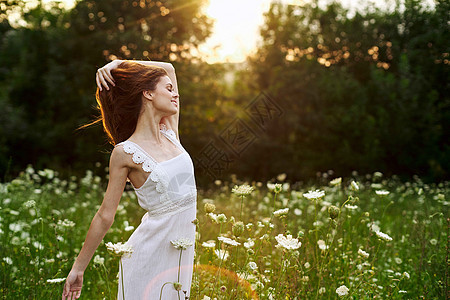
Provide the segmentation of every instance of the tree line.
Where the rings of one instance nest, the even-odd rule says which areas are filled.
[[[350,17],[347,10],[334,1],[322,9],[313,2],[300,5],[272,3],[260,32],[263,41],[245,63],[209,65],[191,51],[203,42],[211,33],[213,22],[201,13],[202,1],[168,0],[164,1],[78,0],[73,8],[67,9],[57,3],[29,8],[21,1],[0,2],[0,173],[3,181],[13,178],[30,163],[37,168],[52,168],[64,175],[82,175],[88,169],[102,174],[108,163],[110,146],[100,126],[77,131],[78,127],[93,120],[98,113],[95,107],[95,70],[114,58],[171,61],[176,68],[181,95],[180,139],[194,161],[198,181],[206,184],[214,179],[224,179],[233,173],[251,180],[267,180],[281,173],[287,173],[291,180],[304,180],[331,169],[339,176],[349,175],[355,170],[363,174],[378,171],[407,177],[416,174],[429,180],[448,179],[449,161],[449,72],[449,1],[436,1],[434,8],[427,10],[419,0],[409,0],[390,11],[381,11],[368,6]],[[9,14],[19,11],[23,22],[18,25],[11,24]],[[99,161],[103,168],[94,167]]]

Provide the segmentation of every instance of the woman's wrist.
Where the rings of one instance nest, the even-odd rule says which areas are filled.
[[[113,63],[115,68],[119,66],[121,63],[125,61],[126,60],[122,60],[116,59],[110,62]]]
[[[78,260],[78,256],[74,263],[71,270],[72,271],[75,273],[79,274],[80,273],[84,273],[85,270],[86,269],[81,266],[80,267],[80,262]]]

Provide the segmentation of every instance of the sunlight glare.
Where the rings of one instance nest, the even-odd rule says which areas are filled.
[[[263,12],[269,9],[270,1],[264,0],[210,0],[210,3],[204,12],[215,21],[212,37],[208,38],[205,44],[200,46],[199,50],[204,53],[203,57],[208,63],[223,62],[242,62],[253,49],[259,35],[258,26],[263,23]]]

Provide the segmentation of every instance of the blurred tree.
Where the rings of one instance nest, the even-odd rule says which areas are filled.
[[[332,3],[322,10],[314,3],[293,6],[274,3],[266,14],[266,21],[261,30],[263,44],[249,61],[251,66],[247,82],[257,81],[257,90],[267,90],[273,94],[286,113],[268,133],[270,138],[258,142],[264,153],[277,149],[277,157],[264,157],[266,163],[276,166],[271,171],[286,171],[293,177],[303,178],[313,176],[316,171],[336,170],[338,174],[348,175],[353,169],[363,172],[381,171],[388,173],[430,175],[432,179],[441,179],[448,175],[449,159],[448,129],[449,111],[448,75],[449,1],[437,1],[435,9],[427,11],[419,0],[406,0],[403,12],[398,5],[392,13],[366,7],[364,15],[358,12],[352,17],[348,17],[348,11],[337,3]]]
[[[95,98],[95,70],[113,58],[172,61],[182,65],[199,59],[192,56],[190,50],[198,46],[210,33],[211,21],[199,11],[204,1],[187,2],[179,0],[155,1],[91,0],[77,1],[74,8],[67,12],[59,3],[51,3],[44,7],[40,4],[33,8],[20,6],[14,1],[2,1],[2,12],[20,9],[25,26],[12,28],[3,16],[1,25],[0,64],[1,87],[0,102],[2,108],[0,140],[1,146],[0,173],[16,174],[29,163],[35,164],[37,168],[48,167],[57,169],[65,173],[90,168],[97,160],[107,166],[107,156],[103,154],[107,142],[99,125],[94,129],[75,132],[76,128],[94,118]],[[189,77],[189,68],[184,68],[188,74],[178,73],[180,77]],[[196,84],[202,90],[202,81]]]

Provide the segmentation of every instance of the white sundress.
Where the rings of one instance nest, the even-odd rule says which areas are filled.
[[[144,171],[150,173],[142,187],[137,188],[132,184],[138,199],[139,205],[147,211],[142,218],[140,223],[126,243],[132,246],[133,251],[130,257],[122,256],[124,294],[126,300],[159,300],[161,289],[165,282],[180,282],[182,285],[180,293],[180,300],[190,296],[194,259],[195,231],[196,226],[192,222],[196,217],[196,208],[197,192],[194,173],[194,167],[190,156],[177,139],[174,132],[161,123],[160,131],[183,152],[177,156],[162,162],[157,162],[137,144],[127,140],[117,144],[116,147],[122,145],[125,152],[132,155],[132,159],[136,164],[141,164]],[[178,281],[180,250],[175,249],[170,241],[184,238],[189,240],[194,244],[182,252],[181,261],[180,277]],[[161,299],[168,300],[178,300],[178,293],[172,284],[165,284]],[[118,286],[117,299],[123,300],[122,289],[122,269],[119,261]]]

